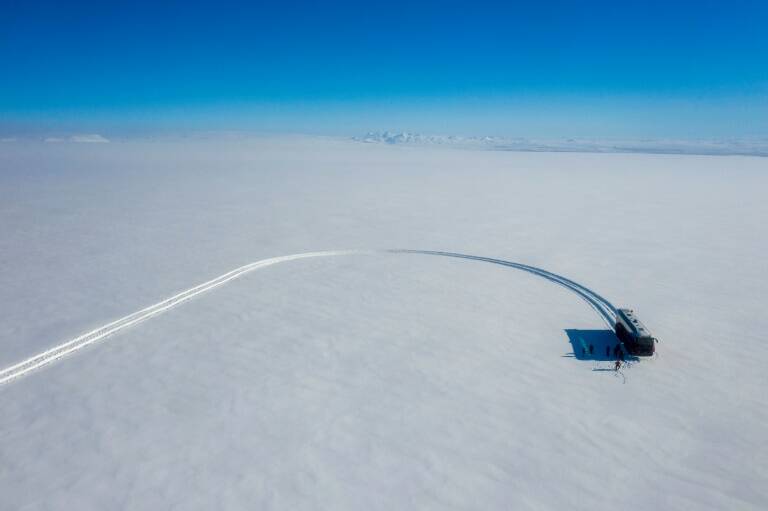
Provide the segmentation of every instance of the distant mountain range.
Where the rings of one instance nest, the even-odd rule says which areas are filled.
[[[516,137],[471,137],[436,135],[427,135],[405,132],[370,132],[361,137],[353,137],[353,140],[365,143],[380,143],[398,145],[427,146],[442,146],[473,149],[517,151],[560,152],[642,153],[671,154],[735,155],[768,156],[768,138],[738,139],[699,139],[691,140],[669,139],[597,139],[575,138],[553,139],[536,139]]]

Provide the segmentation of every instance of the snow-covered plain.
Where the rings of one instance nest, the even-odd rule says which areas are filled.
[[[516,261],[542,267],[582,283],[620,306],[631,306],[661,340],[657,357],[634,363],[620,375],[608,370],[611,361],[584,359],[573,346],[612,340],[601,318],[575,294],[533,274],[479,261],[413,254],[365,253],[290,261],[259,269],[0,387],[0,490],[3,509],[760,509],[768,505],[767,317],[762,302],[768,294],[768,200],[768,159],[755,157],[503,152],[379,145],[324,138],[275,138],[86,144],[7,143],[0,146],[0,369],[254,260],[320,250],[398,248],[444,250]]]

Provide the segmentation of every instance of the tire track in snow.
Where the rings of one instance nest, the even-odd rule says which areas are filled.
[[[400,249],[388,249],[384,250],[346,250],[311,252],[263,259],[240,267],[194,287],[176,294],[162,301],[123,317],[35,355],[0,371],[0,386],[120,331],[159,314],[204,293],[255,270],[284,262],[308,258],[380,253],[429,255],[474,260],[507,266],[534,274],[562,286],[575,293],[592,307],[612,329],[615,321],[616,309],[610,302],[591,290],[567,278],[536,267],[498,259],[448,252]]]
[[[479,256],[448,252],[404,249],[391,249],[384,251],[390,253],[415,254],[449,257],[473,260],[506,266],[521,270],[539,276],[564,287],[575,293],[592,307],[608,325],[610,329],[614,329],[615,318],[617,311],[616,307],[600,295],[590,289],[567,278],[540,268],[515,262]]]
[[[213,289],[254,270],[275,264],[304,258],[336,256],[363,253],[367,251],[345,250],[337,251],[311,252],[271,258],[258,261],[245,265],[192,288],[181,292],[153,305],[116,320],[59,345],[40,353],[0,371],[0,385],[4,384],[27,373],[83,348],[123,329],[138,323],[163,312],[207,291]]]

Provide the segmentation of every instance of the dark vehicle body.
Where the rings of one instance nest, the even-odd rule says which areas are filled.
[[[615,333],[630,354],[641,356],[650,356],[654,354],[656,339],[652,336],[648,330],[637,318],[631,309],[618,309],[616,317]]]

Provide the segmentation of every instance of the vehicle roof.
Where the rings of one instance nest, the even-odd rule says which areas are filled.
[[[624,308],[625,309],[618,309],[618,315],[634,332],[638,337],[650,337],[651,335],[649,331],[637,318],[633,310]]]

